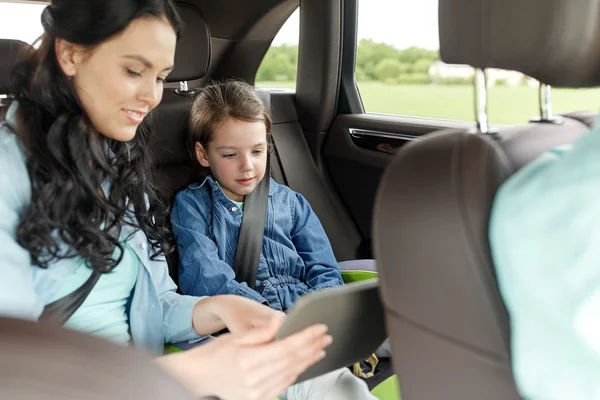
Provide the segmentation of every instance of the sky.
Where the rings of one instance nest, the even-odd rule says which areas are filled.
[[[371,39],[377,42],[383,42],[394,46],[399,49],[415,46],[434,50],[439,48],[438,27],[438,17],[437,12],[438,0],[359,0],[359,8],[358,39]],[[298,9],[284,25],[274,40],[273,44],[298,44],[299,18]]]
[[[400,49],[415,46],[431,49],[439,48],[437,21],[437,8],[438,0],[359,0],[359,15],[358,36],[359,40],[364,38],[393,45]],[[15,4],[0,1],[0,38],[8,38],[24,40],[30,43],[38,37],[42,30],[39,17],[44,5],[19,3]],[[294,44],[298,42],[299,19],[297,10],[288,20],[274,40],[273,44],[277,45],[283,43]]]

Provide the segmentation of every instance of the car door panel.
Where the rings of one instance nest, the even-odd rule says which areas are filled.
[[[371,236],[371,225],[373,206],[378,185],[384,171],[397,149],[427,133],[444,129],[456,129],[473,127],[473,123],[378,114],[341,114],[334,120],[323,147],[323,162],[330,176],[331,181],[345,203],[352,217],[357,224],[362,236],[368,240]]]

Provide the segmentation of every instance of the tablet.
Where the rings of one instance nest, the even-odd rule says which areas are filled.
[[[310,293],[300,298],[289,312],[283,324],[276,334],[276,339],[282,339],[319,322],[328,326],[328,334],[332,336],[333,340],[332,344],[325,349],[326,356],[299,376],[296,383],[319,376],[337,369],[350,366],[354,363],[368,358],[383,343],[387,336],[385,327],[383,307],[379,295],[379,283],[377,278],[364,281],[349,283],[342,286]]]

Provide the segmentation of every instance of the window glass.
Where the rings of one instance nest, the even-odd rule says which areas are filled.
[[[274,39],[270,47],[267,51],[256,74],[255,85],[259,87],[270,87],[294,89],[295,91],[298,59],[299,25],[299,8],[288,18]]]
[[[5,2],[0,1],[0,39],[17,39],[32,44],[42,34],[43,30],[40,17],[42,12],[46,5],[32,2],[30,4]]]
[[[473,68],[463,65],[450,65],[440,62],[437,12],[438,0],[359,0],[357,51],[355,77],[365,111],[369,112],[433,118],[474,121],[474,96],[472,82]],[[518,72],[492,69],[487,71],[489,88],[488,95],[489,122],[500,124],[522,123],[539,116],[538,82]],[[555,114],[577,110],[597,111],[600,103],[600,89],[552,89],[553,110]]]

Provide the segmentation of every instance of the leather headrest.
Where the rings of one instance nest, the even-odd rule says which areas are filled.
[[[0,39],[0,94],[10,94],[11,79],[12,71],[21,58],[24,53],[32,47],[28,44],[19,40],[7,39]]]
[[[201,13],[196,7],[185,4],[178,4],[177,9],[183,21],[184,26],[180,33],[176,49],[174,69],[167,78],[167,82],[177,82],[194,80],[202,78],[207,74],[211,56],[211,35],[208,25]]]
[[[600,0],[444,0],[439,2],[439,30],[441,59],[446,63],[470,65],[477,68],[498,68],[518,71],[549,85],[560,87],[590,87],[600,85]]]

